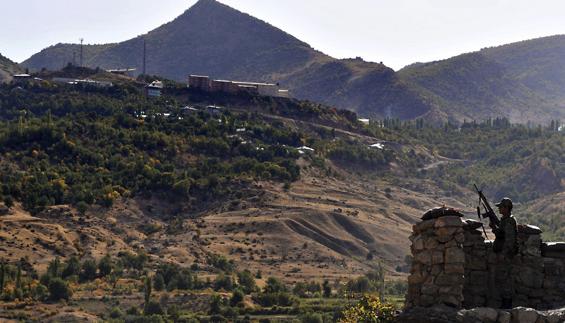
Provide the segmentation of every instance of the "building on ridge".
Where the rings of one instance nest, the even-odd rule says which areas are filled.
[[[157,81],[154,81],[150,84],[146,86],[145,91],[146,89],[146,96],[149,97],[160,97],[162,93],[163,87],[163,82],[159,81],[155,80]]]
[[[234,94],[241,93],[246,93],[264,96],[290,98],[290,92],[286,89],[280,89],[280,84],[266,83],[248,82],[225,80],[211,80],[209,76],[190,75],[188,79],[188,88],[197,89],[208,92],[221,92]]]

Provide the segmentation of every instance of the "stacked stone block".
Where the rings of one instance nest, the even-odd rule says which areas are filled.
[[[463,303],[463,291],[465,267],[465,253],[463,249],[463,245],[465,238],[463,227],[465,223],[458,216],[447,216],[435,219],[427,220],[415,225],[413,234],[410,238],[412,242],[411,248],[413,256],[413,262],[410,275],[408,279],[409,289],[406,301],[406,307],[428,307],[441,304],[460,308]]]
[[[556,308],[565,305],[565,243],[548,243],[542,245],[542,250],[544,273],[543,287],[544,293],[542,299],[543,304],[550,308]]]
[[[479,221],[467,220],[464,229],[464,235],[465,239],[463,244],[465,255],[465,271],[464,296],[464,302],[463,307],[468,308],[481,307],[486,305],[489,293],[490,293],[489,285],[488,256],[489,247],[485,243],[485,239],[482,232],[482,225]]]

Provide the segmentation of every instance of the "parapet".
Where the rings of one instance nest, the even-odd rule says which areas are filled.
[[[406,308],[420,307],[447,306],[460,309],[467,309],[483,307],[500,308],[501,302],[500,291],[497,272],[501,270],[496,254],[492,250],[492,241],[486,240],[480,222],[466,219],[460,214],[449,209],[436,209],[433,213],[427,212],[423,221],[415,225],[411,236],[413,261],[410,275],[408,279],[409,286],[406,298]],[[513,306],[521,306],[540,310],[553,309],[565,306],[565,243],[550,242],[545,244],[541,238],[542,231],[535,226],[520,225],[518,229],[518,254],[512,259],[511,272],[514,288]]]

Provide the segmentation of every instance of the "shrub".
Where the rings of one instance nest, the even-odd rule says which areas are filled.
[[[264,290],[265,293],[269,293],[286,292],[287,288],[286,287],[282,281],[274,277],[269,277],[267,280]]]
[[[37,284],[33,290],[33,299],[40,301],[43,301],[47,299],[49,292],[48,288],[45,285],[41,284]]]
[[[208,263],[214,267],[222,271],[227,272],[231,272],[235,269],[235,265],[233,261],[227,259],[225,256],[221,255],[217,255],[213,254],[208,260]]]
[[[49,283],[48,289],[49,291],[49,298],[54,301],[65,300],[69,300],[72,295],[72,291],[68,285],[66,281],[65,281],[60,278],[52,278]]]
[[[214,290],[219,291],[219,290],[232,291],[234,287],[232,276],[223,274],[219,274],[214,282]]]
[[[234,306],[238,306],[244,299],[244,294],[240,289],[236,289],[233,293],[233,294],[230,300],[230,305],[236,307]]]
[[[240,286],[245,294],[250,294],[256,291],[257,291],[257,286],[254,278],[252,273],[248,270],[244,270],[244,271],[238,273],[238,282]]]
[[[359,302],[349,307],[342,312],[342,317],[339,322],[344,323],[371,322],[369,323],[390,323],[394,321],[394,306],[390,304],[382,303],[377,296],[371,295],[364,295]]]
[[[99,270],[100,277],[104,277],[108,275],[112,272],[113,266],[113,264],[110,255],[105,255],[100,261],[98,265],[98,272]]]
[[[157,273],[153,278],[153,283],[155,290],[160,291],[161,291],[165,288],[165,284],[163,276],[159,273]]]
[[[74,275],[79,275],[81,270],[81,265],[77,257],[74,256],[69,259],[70,260],[66,263],[65,267],[62,272],[62,276],[63,278],[67,278]]]
[[[217,314],[221,313],[222,300],[221,296],[217,295],[213,295],[211,298],[210,303],[210,307],[209,314]]]
[[[96,277],[97,268],[95,260],[90,259],[83,262],[80,274],[80,277],[81,281],[91,281],[97,278]]]
[[[14,205],[14,201],[12,197],[11,196],[8,196],[4,197],[4,202],[5,206],[9,209],[13,207]]]
[[[164,314],[164,311],[160,303],[156,301],[152,300],[150,300],[145,307],[144,314],[147,315],[160,315]]]
[[[122,311],[119,307],[116,306],[112,308],[110,312],[110,317],[114,319],[121,318],[123,316],[123,312]]]
[[[317,313],[306,313],[300,317],[300,321],[303,323],[323,323],[323,318],[321,314]]]

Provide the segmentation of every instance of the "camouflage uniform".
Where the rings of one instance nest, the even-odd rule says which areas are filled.
[[[512,261],[517,252],[517,224],[515,219],[512,215],[502,218],[499,227],[492,229],[496,236],[493,247],[495,253],[497,253],[497,265],[496,280],[498,289],[500,292],[500,296],[504,299],[512,299],[514,293],[513,288],[512,265]]]

